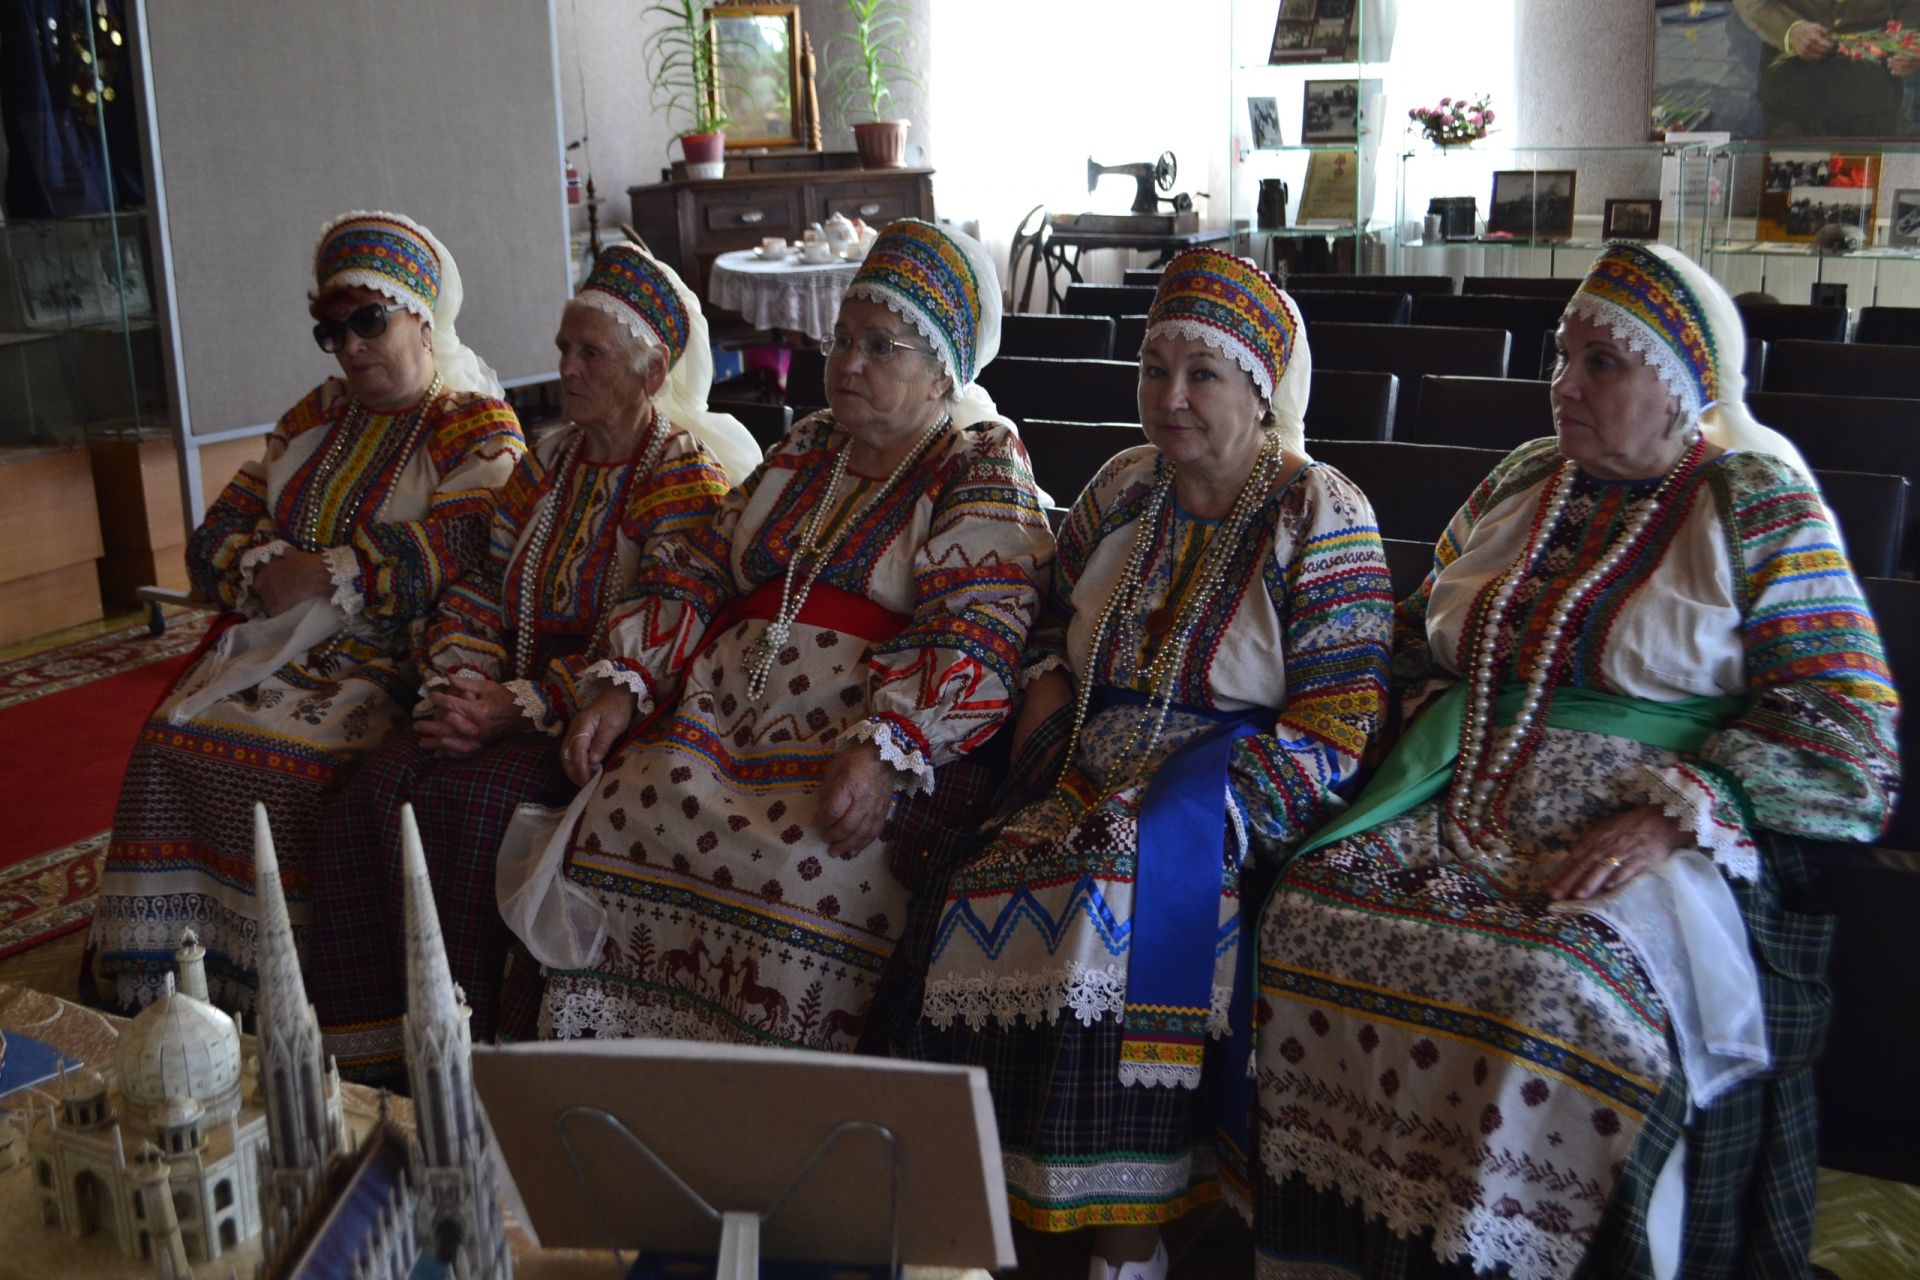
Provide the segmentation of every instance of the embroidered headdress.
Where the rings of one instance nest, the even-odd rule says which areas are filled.
[[[905,319],[929,342],[954,384],[957,398],[966,398],[980,369],[989,363],[998,350],[1001,304],[998,280],[985,250],[973,239],[957,231],[915,219],[902,219],[889,225],[876,237],[845,296],[880,303]],[[956,421],[963,419],[956,405]]]
[[[1568,306],[1566,315],[1583,317],[1608,330],[1616,340],[1643,357],[1682,404],[1689,418],[1697,417],[1720,400],[1720,353],[1703,303],[1672,263],[1647,245],[1636,243],[1609,244],[1591,268]]]
[[[678,360],[689,344],[690,314],[670,270],[631,244],[615,244],[603,249],[576,297],[577,302],[609,314],[645,346],[665,348],[670,364]]]
[[[1250,374],[1262,400],[1271,403],[1301,335],[1297,316],[1279,286],[1252,262],[1216,249],[1201,247],[1179,254],[1167,265],[1148,315],[1147,339],[1166,336],[1201,340]]]

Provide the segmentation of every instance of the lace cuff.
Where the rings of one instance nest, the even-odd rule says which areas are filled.
[[[932,794],[934,789],[934,775],[926,742],[915,729],[897,716],[883,713],[870,717],[850,730],[843,741],[871,740],[878,747],[882,760],[903,775],[896,790],[905,795]]]
[[[1052,671],[1062,671],[1072,680],[1072,667],[1065,658],[1058,654],[1048,653],[1036,659],[1022,668],[1018,674],[1016,684],[1019,691],[1024,692],[1040,677]]]
[[[1655,805],[1693,839],[1695,847],[1708,856],[1731,877],[1751,881],[1759,877],[1758,850],[1737,816],[1730,822],[1725,815],[1735,812],[1721,793],[1715,779],[1683,762],[1660,768],[1647,767],[1643,771],[1646,801]]]
[[[586,687],[588,680],[607,680],[631,693],[636,701],[635,714],[636,721],[647,714],[652,707],[655,699],[652,682],[646,671],[611,658],[598,660],[580,673],[579,678],[582,687],[577,696],[582,707],[592,700]]]
[[[365,606],[365,599],[359,587],[360,570],[359,559],[350,544],[325,549],[321,554],[335,589],[330,603],[350,618],[361,613]]]
[[[563,722],[554,715],[552,704],[536,683],[530,680],[519,679],[507,682],[503,686],[512,696],[517,706],[528,721],[537,731],[550,736],[558,736],[564,728]]]
[[[275,539],[249,548],[242,553],[239,560],[239,584],[235,602],[243,612],[254,613],[264,612],[258,606],[257,599],[253,600],[254,608],[249,609],[248,604],[253,595],[252,582],[260,567],[275,558],[293,549],[290,543],[282,539]]]

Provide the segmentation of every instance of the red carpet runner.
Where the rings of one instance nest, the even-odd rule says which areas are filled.
[[[143,625],[0,664],[0,781],[7,799],[0,817],[0,959],[86,926],[122,774],[142,722],[204,636],[213,614],[197,612],[174,616],[164,637],[151,638]]]

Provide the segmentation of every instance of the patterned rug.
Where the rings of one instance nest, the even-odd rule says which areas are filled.
[[[140,724],[204,638],[212,614],[197,611],[174,616],[165,635],[155,638],[138,626],[0,663],[0,777],[7,780],[8,804],[0,824],[0,956],[5,958],[87,925],[119,782]]]

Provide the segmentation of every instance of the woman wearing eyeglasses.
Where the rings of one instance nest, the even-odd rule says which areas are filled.
[[[447,583],[481,562],[495,490],[525,451],[519,425],[490,369],[460,343],[453,327],[463,294],[454,259],[427,229],[396,213],[352,213],[329,223],[315,250],[314,338],[340,369],[286,413],[268,437],[263,459],[243,466],[190,538],[186,563],[197,595],[228,610],[216,638],[165,697],[142,733],[124,778],[91,937],[95,972],[104,993],[129,1008],[158,996],[183,928],[191,925],[206,948],[210,993],[227,1008],[251,1008],[255,968],[252,804],[267,804],[296,929],[307,923],[309,855],[322,806],[405,713],[418,682],[412,657],[415,637]]]
[[[991,264],[973,240],[920,221],[895,222],[878,238],[849,289],[826,349],[829,410],[799,422],[710,522],[640,573],[633,602],[614,617],[606,675],[614,687],[573,720],[562,749],[570,774],[585,787],[568,812],[545,824],[517,823],[501,856],[500,894],[505,917],[546,969],[537,1027],[546,1036],[654,1036],[847,1050],[854,1046],[905,916],[909,888],[894,868],[913,866],[936,830],[966,826],[991,783],[973,756],[1009,717],[1017,665],[1053,545],[1023,448],[972,379],[998,348],[999,290]]]
[[[743,426],[706,408],[713,370],[700,303],[672,271],[631,244],[608,247],[561,318],[556,340],[567,425],[542,437],[498,496],[485,564],[445,592],[428,630],[428,676],[411,726],[391,735],[327,812],[315,855],[314,924],[305,973],[328,1052],[348,1078],[382,1082],[401,1076],[405,1002],[400,811],[411,802],[429,865],[454,978],[465,990],[474,1040],[493,1040],[509,938],[495,905],[494,860],[509,819],[521,802],[565,805],[576,790],[561,768],[560,734],[594,684],[583,672],[603,655],[607,616],[624,601],[639,566],[660,558],[665,541],[708,522],[730,486],[729,473],[745,478],[761,455]]]

